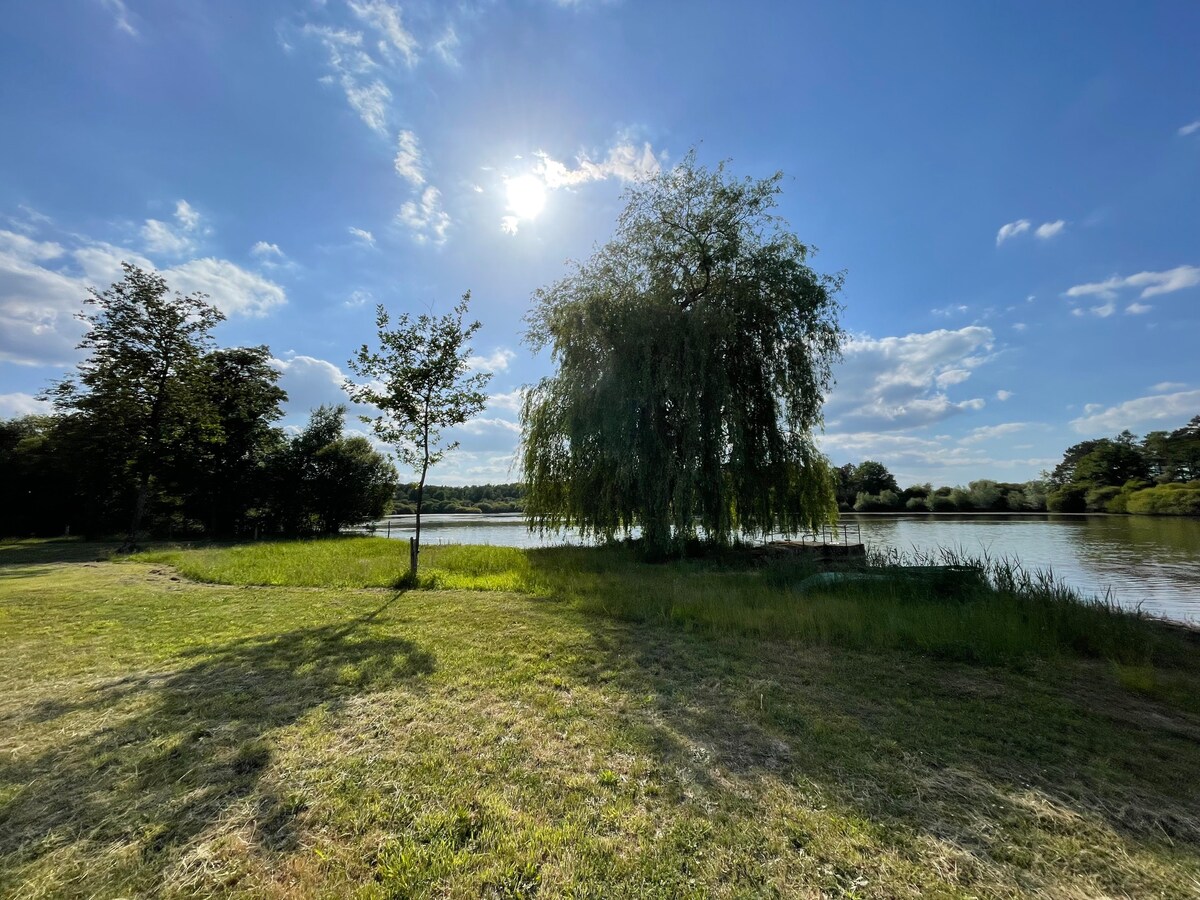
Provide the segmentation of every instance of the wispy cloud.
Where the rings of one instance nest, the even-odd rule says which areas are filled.
[[[380,37],[378,44],[381,53],[386,57],[399,53],[407,65],[412,66],[417,62],[418,42],[403,24],[400,7],[385,0],[347,0],[349,7],[359,19],[375,30]]]
[[[1033,227],[1031,221],[1027,219],[1020,219],[1003,225],[998,231],[996,237],[996,245],[999,246],[1007,241],[1029,232]],[[1054,221],[1045,222],[1032,231],[1033,235],[1040,240],[1048,240],[1062,233],[1067,224],[1066,220],[1059,219]]]
[[[445,242],[451,221],[450,217],[442,208],[440,191],[435,187],[429,186],[422,193],[419,199],[405,202],[397,215],[397,221],[408,228],[418,243],[431,243],[439,245]]]
[[[1064,293],[1067,298],[1094,296],[1112,300],[1117,298],[1120,291],[1129,288],[1141,288],[1138,299],[1143,299],[1173,292],[1200,285],[1200,267],[1186,265],[1160,272],[1145,271],[1126,277],[1114,276],[1104,281],[1073,286]]]
[[[139,33],[130,21],[128,10],[123,0],[100,0],[101,4],[112,14],[117,29],[133,37],[137,37]]]
[[[996,392],[996,398],[1001,401],[1006,401],[1013,396],[1013,392],[1007,390],[1001,389]]]
[[[1026,232],[1030,229],[1031,225],[1030,221],[1026,219],[1022,219],[1005,224],[998,231],[996,237],[996,245],[999,246],[1008,240]]]
[[[425,182],[425,178],[419,142],[415,133],[409,130],[404,130],[399,133],[397,140],[398,147],[394,162],[394,166],[396,173],[419,189]]]
[[[374,247],[376,243],[375,238],[371,231],[352,226],[348,228],[349,234],[359,241],[368,246]]]
[[[433,49],[444,63],[449,66],[458,67],[457,51],[460,41],[454,26],[448,26],[441,36],[433,45]]]
[[[1066,221],[1061,219],[1053,222],[1048,222],[1041,225],[1036,229],[1035,234],[1037,238],[1044,240],[1050,239],[1059,234],[1063,231],[1066,225]]]
[[[302,29],[304,34],[316,38],[325,47],[333,74],[323,77],[322,81],[339,84],[350,106],[369,127],[381,134],[386,134],[388,111],[392,95],[390,90],[376,74],[379,66],[364,48],[363,35],[359,32],[309,24]]]
[[[250,255],[255,258],[261,260],[268,260],[273,259],[280,260],[285,258],[285,255],[277,244],[271,243],[264,241],[258,241],[252,247],[250,251]]]
[[[1077,432],[1086,434],[1117,433],[1124,429],[1141,430],[1148,424],[1159,423],[1167,424],[1176,423],[1181,424],[1196,413],[1200,406],[1200,389],[1170,393],[1159,393],[1126,401],[1106,408],[1101,404],[1090,404],[1086,407],[1084,416],[1071,421],[1071,425]]]
[[[642,181],[653,177],[661,171],[661,164],[649,143],[645,142],[639,147],[632,142],[625,141],[616,144],[609,149],[604,159],[597,161],[584,152],[577,156],[575,168],[571,168],[539,149],[535,154],[539,161],[533,172],[542,178],[548,188],[571,187],[594,181],[616,178],[623,181]]]
[[[960,304],[951,304],[943,307],[932,309],[931,312],[934,316],[948,317],[960,315],[967,313],[970,308],[966,305]]]
[[[1022,422],[1012,422],[980,427],[973,429],[964,437],[958,443],[967,445],[985,442],[1022,431],[1028,427],[1028,423]]]
[[[147,219],[140,230],[141,237],[147,251],[179,256],[194,250],[197,238],[206,233],[201,224],[201,216],[187,201],[182,199],[177,201],[174,216],[174,224],[154,219]]]
[[[1179,128],[1178,133],[1179,136],[1188,136],[1200,130],[1200,118]]]

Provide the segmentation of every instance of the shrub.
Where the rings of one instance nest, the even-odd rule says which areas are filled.
[[[907,510],[918,512],[928,511],[930,507],[925,497],[919,497],[915,496],[908,499],[905,505]]]
[[[1127,504],[1127,512],[1139,514],[1200,516],[1200,482],[1166,484],[1139,491],[1129,496]]]
[[[1052,512],[1066,512],[1070,513],[1085,512],[1087,508],[1086,496],[1088,488],[1083,485],[1069,484],[1050,493],[1047,497],[1047,509]]]
[[[1110,486],[1091,488],[1085,495],[1086,510],[1099,512],[1110,511],[1110,503],[1122,492],[1121,488]]]

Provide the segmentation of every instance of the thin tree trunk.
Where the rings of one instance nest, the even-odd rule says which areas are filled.
[[[135,551],[137,546],[137,538],[147,503],[149,491],[149,472],[143,472],[139,477],[138,487],[129,531],[125,541],[118,551],[120,553],[131,553]]]

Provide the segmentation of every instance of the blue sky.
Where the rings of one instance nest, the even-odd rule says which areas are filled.
[[[38,410],[34,394],[73,364],[85,287],[116,281],[121,259],[159,268],[180,291],[205,290],[229,315],[216,334],[221,345],[269,343],[290,399],[287,424],[301,424],[314,405],[343,399],[339,386],[354,348],[372,338],[375,303],[397,312],[447,311],[468,288],[483,328],[474,344],[480,365],[495,371],[490,408],[461,431],[462,448],[431,475],[444,484],[512,480],[518,389],[549,372],[549,359],[532,357],[520,340],[531,293],[610,236],[626,185],[677,163],[692,146],[706,165],[726,158],[737,175],[786,174],[780,209],[824,271],[847,270],[843,323],[852,336],[827,405],[823,445],[835,463],[878,458],[904,483],[1031,479],[1080,439],[1178,426],[1200,411],[1200,4],[745,3],[528,2],[47,0],[7,10],[0,56],[0,417]]]

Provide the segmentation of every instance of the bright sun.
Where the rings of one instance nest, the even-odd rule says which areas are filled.
[[[544,207],[546,199],[545,189],[541,181],[533,175],[524,175],[506,180],[507,207],[520,219],[533,219],[541,212]]]

